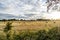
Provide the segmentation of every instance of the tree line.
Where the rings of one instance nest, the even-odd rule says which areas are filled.
[[[50,19],[41,19],[31,20],[19,19],[21,20],[17,19],[4,19],[0,20],[1,21],[50,21]]]

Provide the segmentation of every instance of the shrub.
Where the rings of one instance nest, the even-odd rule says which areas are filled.
[[[45,30],[42,30],[38,31],[38,35],[37,33],[38,36],[36,40],[45,40],[46,38],[47,32]]]
[[[6,25],[5,29],[4,27],[4,32],[7,32],[11,30],[12,26],[11,24],[13,23],[8,22]]]
[[[8,22],[6,25],[6,27],[4,29],[5,35],[6,33],[7,40],[10,40],[10,32],[12,31],[10,31],[12,28],[12,23]]]
[[[56,27],[54,28],[49,30],[48,35],[48,36],[50,39],[51,40],[60,40],[60,32],[58,32],[58,27]]]
[[[20,32],[20,34],[15,34],[14,39],[15,40],[36,40],[37,36],[36,33],[32,32],[27,32],[29,31],[25,32],[27,31],[23,32]]]

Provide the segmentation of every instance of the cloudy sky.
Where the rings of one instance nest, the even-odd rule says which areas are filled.
[[[57,14],[57,16],[56,15],[57,12],[55,11],[55,15],[53,11],[52,13],[47,13],[47,4],[46,3],[47,0],[0,0],[0,19],[11,19],[11,18],[21,19],[22,17],[23,19],[53,18],[56,19],[56,18],[60,18],[60,16],[58,16],[58,15],[60,15],[60,14]],[[58,13],[60,13],[59,11]],[[53,16],[54,15],[54,16]]]

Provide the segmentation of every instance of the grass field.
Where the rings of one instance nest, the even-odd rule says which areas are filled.
[[[60,40],[60,27],[59,29],[60,25],[60,21],[5,21],[0,21],[0,40]],[[13,24],[11,26],[10,22]],[[12,26],[13,26],[13,27],[12,28]]]
[[[43,29],[47,30],[54,27],[59,27],[60,25],[60,21],[9,21],[12,22],[13,30],[43,30]],[[0,30],[4,30],[3,29],[5,26],[7,22],[6,20],[6,22],[0,21]]]

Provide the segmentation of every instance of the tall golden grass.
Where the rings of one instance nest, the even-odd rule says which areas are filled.
[[[14,26],[13,29],[14,30],[36,30],[34,31],[38,30],[42,30],[45,29],[46,30],[50,29],[54,27],[58,27],[57,26],[59,27],[60,25],[60,21],[10,21],[8,22],[12,22],[12,26]],[[5,24],[9,21],[3,22],[4,21],[0,22],[0,28],[1,30],[7,25]]]

